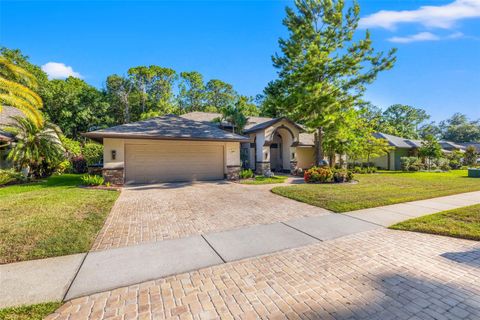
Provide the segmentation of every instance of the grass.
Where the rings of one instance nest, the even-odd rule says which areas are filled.
[[[442,235],[466,239],[476,240],[480,241],[480,205],[474,205],[457,209],[445,211],[426,216],[408,220],[394,225],[390,227],[391,229],[411,231]]]
[[[287,178],[287,176],[274,176],[270,177],[260,176],[256,176],[254,179],[250,180],[242,180],[241,183],[243,184],[256,185],[267,184],[284,183]]]
[[[0,320],[40,320],[52,313],[63,304],[60,302],[48,302],[50,303],[45,303],[26,306],[14,307],[0,309]]]
[[[76,187],[80,184],[81,175],[63,175],[61,176],[53,176],[44,181],[29,184],[17,185],[0,188],[0,264],[42,258],[85,252],[89,250],[106,217],[118,196],[118,192],[114,191],[85,189]]]
[[[392,204],[431,198],[467,192],[480,190],[480,178],[467,178],[467,170],[457,170],[443,173],[425,172],[408,173],[394,172],[372,174],[359,174],[355,175],[356,184],[305,184],[290,186],[281,186],[273,188],[272,192],[296,200],[337,212],[343,212]]]

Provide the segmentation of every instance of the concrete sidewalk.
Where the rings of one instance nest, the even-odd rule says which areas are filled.
[[[74,298],[201,268],[252,257],[329,240],[390,225],[411,218],[480,203],[480,192],[469,193],[355,211],[342,214],[330,214],[300,218],[280,223],[250,226],[240,229],[210,233],[204,235],[87,253],[86,259],[83,255],[69,256],[17,263],[0,266],[0,307],[15,305]]]

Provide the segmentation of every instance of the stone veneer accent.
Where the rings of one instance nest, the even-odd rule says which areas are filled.
[[[124,168],[116,168],[108,169],[104,168],[102,171],[105,182],[108,183],[106,182],[116,185],[123,185],[124,183]]]
[[[103,170],[101,166],[88,166],[87,169],[88,174],[93,175],[102,175],[102,172]]]
[[[297,166],[298,162],[293,160],[291,161],[290,162],[290,173],[293,174],[294,174],[297,168]]]
[[[231,180],[231,181],[240,179],[240,176],[241,166],[237,165],[228,165],[227,168],[227,180]]]
[[[264,161],[266,162],[256,162],[256,172],[254,172],[258,175],[263,175],[267,172],[271,170],[270,163],[269,161]]]

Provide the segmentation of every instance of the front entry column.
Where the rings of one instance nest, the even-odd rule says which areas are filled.
[[[256,174],[261,175],[263,175],[271,170],[270,161],[270,147],[268,146],[264,146],[262,145],[260,149],[257,149],[257,153],[259,150],[261,153],[257,155],[256,170]],[[257,157],[260,155],[262,157]]]
[[[293,174],[294,174],[297,168],[298,161],[297,160],[296,151],[296,147],[290,147],[290,157],[291,155],[290,164],[290,173]]]

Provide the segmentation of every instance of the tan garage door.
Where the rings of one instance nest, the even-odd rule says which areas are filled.
[[[125,149],[126,169],[126,183],[148,183],[203,180],[212,180],[223,179],[224,175],[223,164],[223,145],[209,143],[159,142],[147,144],[126,144]]]

